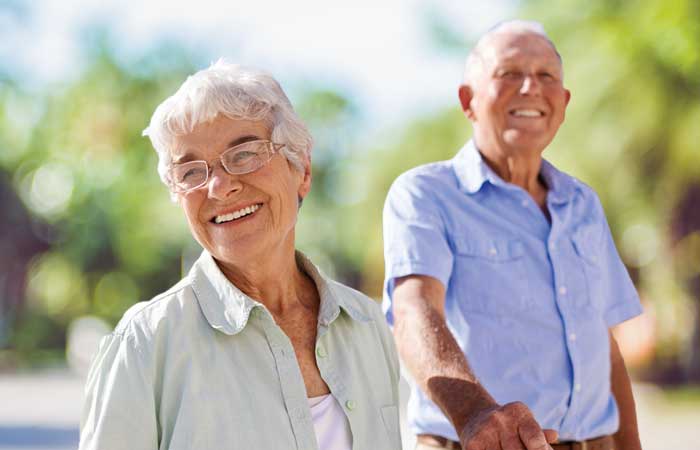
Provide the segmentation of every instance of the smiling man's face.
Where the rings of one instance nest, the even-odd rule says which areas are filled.
[[[264,122],[231,119],[222,115],[211,122],[198,125],[192,132],[177,139],[175,147],[171,152],[173,161],[180,162],[195,160],[206,160],[212,168],[207,184],[197,189],[177,195],[185,214],[191,231],[196,240],[218,260],[230,264],[245,264],[253,258],[264,258],[279,249],[294,249],[294,232],[298,208],[298,199],[306,197],[311,185],[310,171],[300,172],[280,153],[276,153],[269,162],[254,172],[241,175],[232,175],[225,171],[218,158],[227,149],[246,141],[270,139],[271,131]]]
[[[552,45],[542,36],[532,33],[513,33],[504,32],[493,35],[481,48],[481,70],[461,88],[460,95],[465,111],[472,122],[477,145],[481,151],[495,151],[504,155],[523,154],[540,154],[554,137],[563,120],[570,93],[564,87],[561,61]]]

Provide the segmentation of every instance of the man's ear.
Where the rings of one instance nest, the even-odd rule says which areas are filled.
[[[571,94],[569,90],[567,89],[565,89],[565,105],[569,106],[568,105],[568,104],[571,98]]]
[[[474,112],[471,106],[471,102],[473,98],[473,92],[470,86],[464,84],[460,85],[458,93],[463,112],[470,120],[474,120],[475,118]]]

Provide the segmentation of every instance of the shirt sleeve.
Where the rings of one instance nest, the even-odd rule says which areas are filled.
[[[81,421],[80,450],[156,450],[158,446],[158,434],[153,386],[148,368],[144,359],[144,349],[139,347],[127,336],[114,333],[103,338],[88,374],[85,391],[85,400]]]
[[[436,278],[447,288],[453,265],[453,253],[449,245],[444,224],[437,200],[431,196],[424,180],[417,181],[408,177],[397,179],[391,187],[386,200],[383,215],[383,228],[385,271],[384,296],[383,308],[388,322],[393,325],[391,304],[395,278],[411,275],[426,275]]]
[[[637,316],[643,312],[638,294],[627,270],[617,250],[602,206],[596,195],[596,206],[603,224],[602,249],[601,247],[602,266],[606,275],[605,283],[608,291],[605,297],[604,314],[604,320],[609,328],[613,326]]]

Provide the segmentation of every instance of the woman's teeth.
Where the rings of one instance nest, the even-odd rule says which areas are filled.
[[[214,221],[218,224],[231,221],[251,214],[259,209],[261,205],[259,203],[254,205],[250,206],[228,214],[217,216],[215,217]]]

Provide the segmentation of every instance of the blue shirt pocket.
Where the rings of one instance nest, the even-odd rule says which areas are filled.
[[[457,236],[454,241],[455,251],[455,265],[450,283],[450,289],[457,290],[452,297],[460,300],[460,309],[472,311],[480,311],[498,314],[512,314],[512,310],[522,310],[531,306],[528,299],[529,289],[525,264],[525,249],[523,243],[516,239],[488,239],[480,240],[472,238]]]
[[[585,285],[583,291],[585,291],[584,300],[584,306],[592,306],[597,309],[603,309],[605,302],[605,295],[607,283],[606,273],[603,266],[606,261],[602,261],[604,253],[603,248],[602,229],[598,224],[592,223],[584,223],[576,228],[571,238],[578,260],[579,265],[583,272],[585,279]]]

